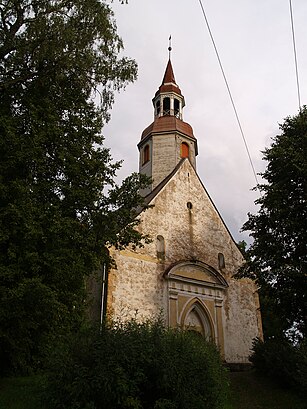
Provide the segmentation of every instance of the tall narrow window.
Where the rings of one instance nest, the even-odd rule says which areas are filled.
[[[157,116],[159,116],[161,108],[160,100],[158,100],[156,104],[156,112]]]
[[[167,97],[163,99],[163,115],[170,115],[170,99],[171,98]]]
[[[188,158],[189,156],[189,145],[185,142],[184,141],[181,145],[181,158]]]
[[[174,100],[174,114],[178,119],[180,115],[180,105],[179,100],[175,99]]]
[[[156,244],[157,254],[157,258],[161,260],[164,260],[165,256],[165,241],[163,236],[159,235],[157,237]]]
[[[143,161],[142,163],[143,165],[147,163],[148,162],[149,162],[150,157],[150,153],[149,149],[150,149],[148,144],[144,147],[143,152]]]
[[[222,253],[218,253],[218,261],[219,269],[221,269],[225,268],[225,259],[223,254]]]

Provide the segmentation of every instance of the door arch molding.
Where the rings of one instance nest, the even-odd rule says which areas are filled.
[[[164,273],[164,278],[168,279],[179,279],[183,280],[188,279],[194,281],[201,281],[205,284],[210,285],[214,285],[214,287],[224,289],[228,287],[228,284],[224,277],[213,267],[201,261],[195,260],[192,261],[188,260],[183,260],[175,263],[168,267]],[[181,275],[183,271],[191,268],[200,272],[201,276],[195,277],[187,277],[185,274]]]
[[[228,285],[225,277],[213,267],[203,262],[195,260],[183,260],[169,266],[164,273],[168,302],[167,310],[168,322],[168,326],[176,328],[184,328],[193,330],[193,326],[204,338],[212,341],[218,346],[223,356],[224,353],[224,301],[226,296]]]
[[[195,298],[189,300],[183,308],[181,315],[179,318],[181,328],[189,329],[194,330],[201,333],[205,339],[210,340],[214,340],[215,338],[214,323],[210,313],[208,309],[202,302],[198,297],[193,297]],[[192,314],[198,316],[199,320],[200,327],[195,326],[191,325],[191,320],[189,319]]]

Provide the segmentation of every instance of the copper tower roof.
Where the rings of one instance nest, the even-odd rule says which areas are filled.
[[[157,133],[163,133],[178,132],[190,138],[196,142],[192,127],[181,119],[176,117],[173,115],[164,115],[160,116],[156,116],[153,122],[142,132],[141,139],[141,143],[151,135]],[[162,83],[159,88],[154,97],[153,102],[158,95],[162,93],[166,93],[173,92],[181,97],[184,105],[184,97],[183,97],[180,89],[176,83],[174,72],[172,66],[171,60],[169,58],[163,78]],[[197,144],[196,146],[196,155],[197,153]]]
[[[155,95],[156,97],[159,93],[164,92],[174,92],[178,94],[178,95],[182,95],[180,89],[176,83],[171,61],[169,58],[167,65],[162,82],[162,83]]]
[[[176,84],[175,78],[171,62],[170,58],[168,61],[168,62],[163,79],[161,85],[168,83],[172,83]]]

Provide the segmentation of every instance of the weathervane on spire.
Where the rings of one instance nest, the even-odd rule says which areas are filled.
[[[171,44],[171,34],[169,37],[169,45],[168,49],[169,53],[169,59],[171,59],[171,53],[172,49]]]

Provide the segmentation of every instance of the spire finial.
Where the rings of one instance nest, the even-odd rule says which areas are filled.
[[[169,45],[168,49],[169,53],[169,59],[171,59],[171,53],[172,49],[171,44],[171,34],[169,37]]]

